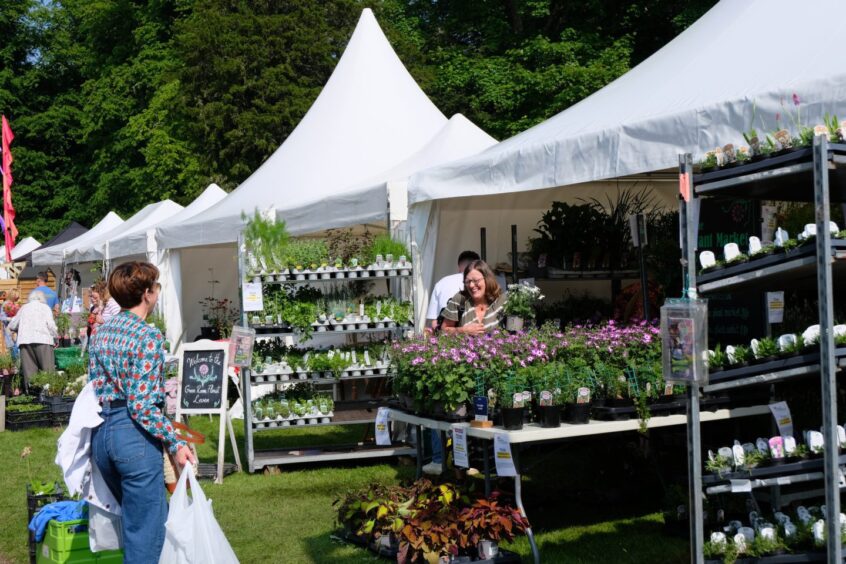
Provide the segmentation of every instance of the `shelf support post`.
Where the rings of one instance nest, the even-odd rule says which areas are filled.
[[[824,461],[826,511],[827,559],[829,563],[842,562],[842,554],[840,524],[840,499],[838,455],[837,412],[833,328],[833,302],[831,237],[829,227],[830,215],[828,142],[826,136],[816,135],[813,143],[815,216],[817,229],[816,243],[818,300],[820,329],[820,365],[824,444],[825,442]]]

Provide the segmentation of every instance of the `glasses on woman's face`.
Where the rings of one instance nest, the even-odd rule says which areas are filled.
[[[484,282],[484,278],[482,277],[478,277],[480,278],[468,278],[464,280],[465,287],[466,286],[471,286],[478,287],[482,286]]]

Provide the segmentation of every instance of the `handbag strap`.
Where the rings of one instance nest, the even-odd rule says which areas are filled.
[[[198,444],[204,444],[206,439],[204,435],[182,423],[173,421],[172,424],[176,430],[177,437],[187,443]]]

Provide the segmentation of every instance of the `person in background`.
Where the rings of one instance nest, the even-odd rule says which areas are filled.
[[[438,329],[441,322],[442,322],[441,313],[446,306],[450,298],[464,289],[464,271],[468,264],[472,262],[480,259],[480,257],[476,252],[469,250],[465,250],[459,254],[457,261],[458,272],[448,275],[440,279],[434,286],[429,302],[427,314],[427,327],[434,331]]]
[[[104,308],[104,302],[110,299],[106,286],[104,282],[98,282],[93,285],[90,290],[89,301],[89,312],[87,324],[87,333],[89,340],[95,333],[97,328],[105,322],[102,315]]]
[[[30,377],[40,371],[55,371],[55,343],[58,333],[52,310],[47,304],[44,292],[33,290],[30,295],[28,303],[21,307],[9,324],[9,330],[18,333],[17,342],[21,356],[21,369],[24,379],[24,384],[27,391]]]
[[[20,296],[17,289],[11,289],[2,304],[2,320],[4,336],[6,342],[7,348],[12,354],[14,358],[18,358],[19,354],[19,349],[16,342],[12,337],[11,331],[8,328],[9,323],[17,314],[20,309],[20,305],[18,302]]]
[[[121,311],[121,307],[117,301],[110,295],[110,291],[107,291],[105,295],[101,295],[101,301],[105,304],[102,308],[100,315],[102,319],[101,323],[105,323],[115,316]]]
[[[451,298],[463,289],[464,270],[469,263],[481,259],[476,251],[466,250],[459,254],[457,261],[458,272],[441,278],[435,285],[430,298],[427,312],[426,329],[433,332],[439,330],[442,320],[441,313]],[[432,458],[431,462],[423,466],[423,472],[427,474],[438,475],[442,474],[443,447],[439,432],[431,432],[431,438]]]
[[[503,315],[503,307],[507,299],[507,293],[502,291],[490,267],[484,261],[478,260],[468,265],[464,272],[464,289],[453,296],[449,301],[442,313],[444,320],[442,324],[442,330],[446,333],[462,333],[474,335],[479,335],[491,331],[499,326]]]
[[[100,405],[103,422],[93,430],[91,445],[92,457],[108,487],[121,506],[121,522],[125,564],[145,564],[158,562],[164,542],[167,511],[163,466],[163,449],[167,449],[180,466],[197,461],[187,444],[176,435],[175,428],[162,409],[165,398],[163,379],[164,367],[163,336],[159,330],[147,324],[145,320],[155,307],[159,294],[158,269],[148,262],[128,262],[117,266],[109,276],[109,292],[122,310],[109,319],[97,330],[90,347],[89,373]]]
[[[46,303],[51,310],[58,312],[59,300],[55,291],[47,285],[49,280],[47,272],[42,271],[37,273],[36,280],[36,288],[32,291],[36,291],[44,293],[46,297]]]

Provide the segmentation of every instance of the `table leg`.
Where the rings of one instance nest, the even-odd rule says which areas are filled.
[[[441,472],[440,477],[443,479],[446,474],[447,470],[447,462],[449,454],[447,448],[447,439],[448,435],[447,432],[435,430],[433,428],[433,432],[438,432],[441,444],[442,459],[441,468]]]
[[[512,455],[516,473],[514,477],[515,499],[518,508],[523,516],[528,519],[522,500],[521,474],[519,464],[519,448],[512,444]],[[533,556],[533,560],[535,564],[540,564],[539,550],[530,526],[526,530]]]
[[[492,488],[491,471],[490,459],[489,452],[487,448],[482,448],[483,458],[483,465],[485,480],[485,496],[486,498],[490,497]],[[491,441],[491,449],[493,449],[493,441]]]
[[[422,477],[423,455],[423,443],[422,445],[423,435],[422,430],[420,425],[413,425],[415,431],[416,455],[416,479],[420,479]]]

